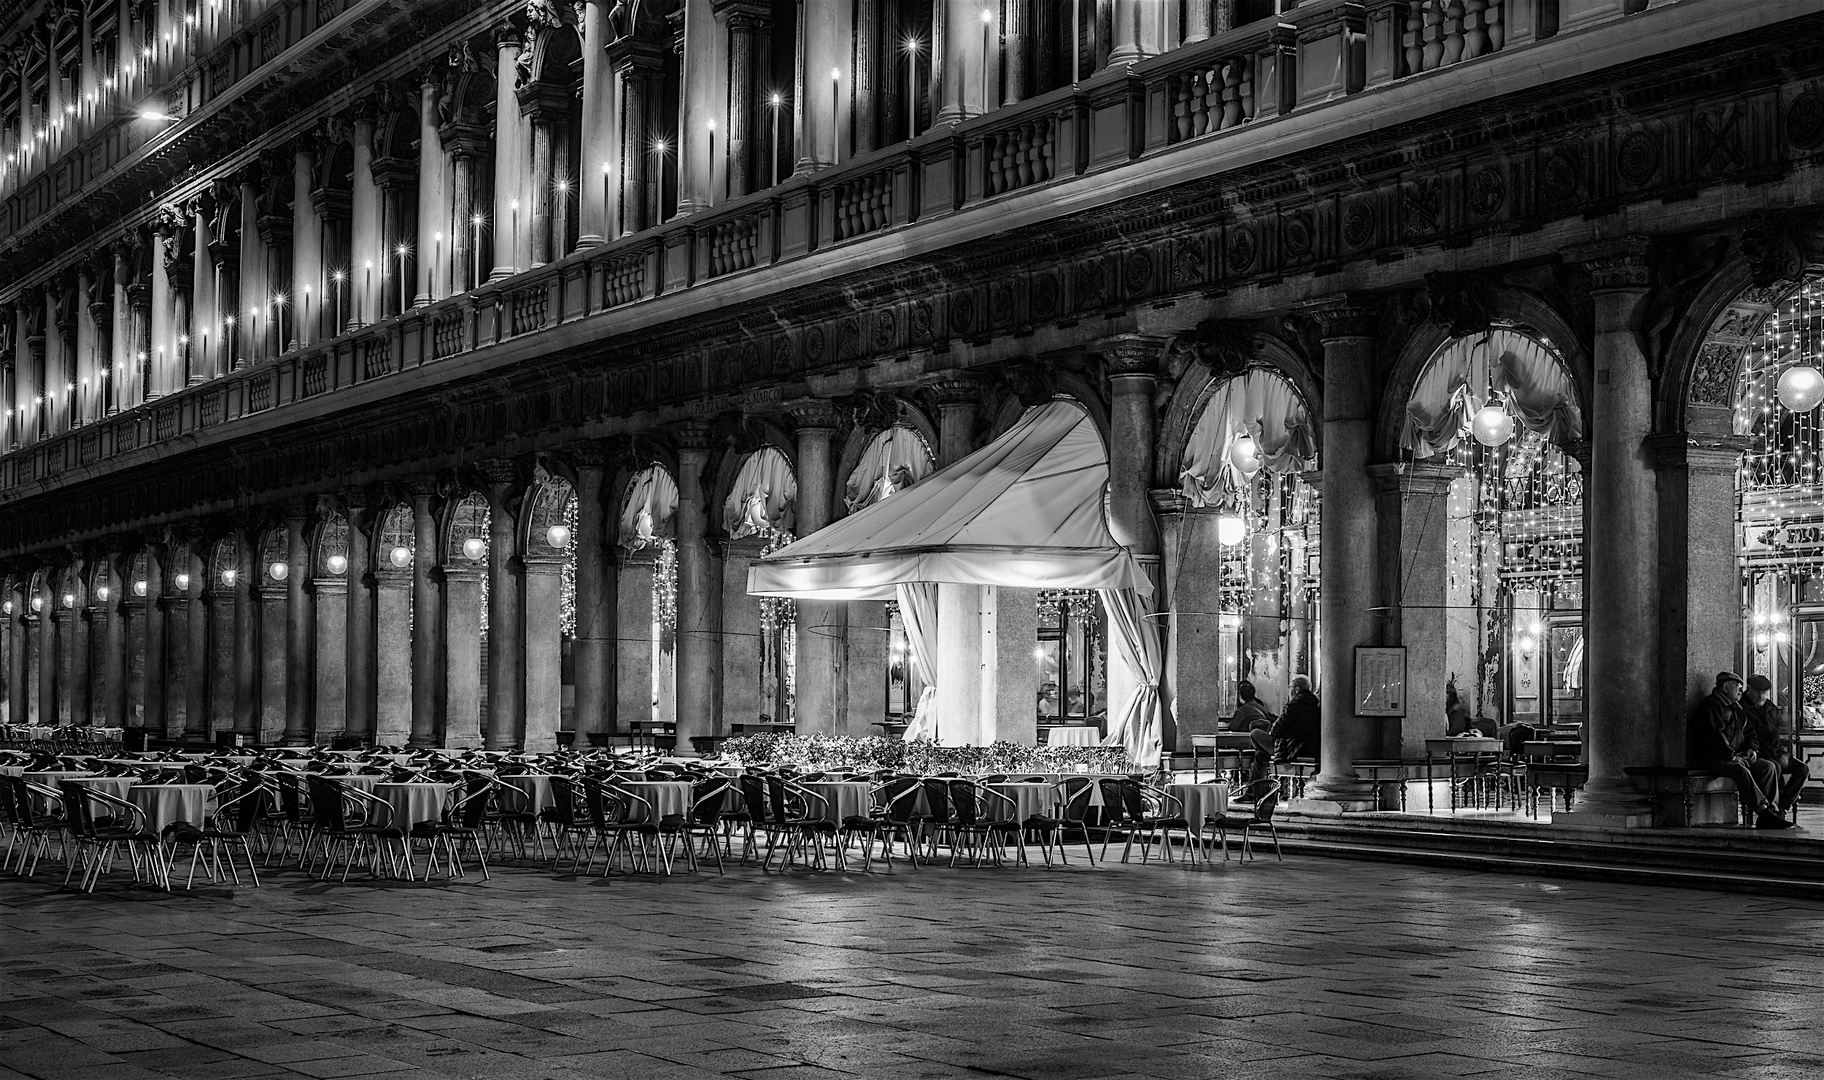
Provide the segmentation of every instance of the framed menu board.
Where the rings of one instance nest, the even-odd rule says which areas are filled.
[[[1404,717],[1406,713],[1406,647],[1357,647],[1354,651],[1354,714],[1363,717]]]

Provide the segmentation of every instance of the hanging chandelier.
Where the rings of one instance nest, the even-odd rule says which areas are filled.
[[[1259,444],[1251,435],[1243,434],[1235,439],[1229,451],[1230,463],[1246,478],[1252,478],[1262,467]]]
[[[1817,407],[1824,398],[1824,375],[1817,367],[1801,363],[1788,368],[1780,374],[1776,386],[1778,398],[1783,406],[1793,413],[1808,412]]]
[[[1476,440],[1483,445],[1491,448],[1505,444],[1512,438],[1514,431],[1514,418],[1499,404],[1492,399],[1472,417],[1471,430]]]

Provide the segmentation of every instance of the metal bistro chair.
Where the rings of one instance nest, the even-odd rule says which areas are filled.
[[[834,849],[837,869],[847,870],[843,850],[836,842],[838,831],[836,823],[828,818],[827,801],[816,793],[789,782],[782,775],[767,776],[768,800],[772,816],[768,848],[762,862],[763,870],[769,865],[776,838],[781,835],[787,838],[783,869],[789,868],[801,854],[809,867],[814,853],[816,869],[828,869],[823,840],[828,839]],[[794,799],[800,811],[795,816],[791,811]],[[819,808],[817,813],[810,812],[813,803]]]
[[[344,787],[329,779],[313,776],[308,779],[316,821],[314,836],[323,842],[323,871],[319,880],[327,880],[334,873],[338,860],[342,865],[341,881],[346,882],[348,872],[359,858],[374,876],[381,876],[383,868],[388,874],[414,881],[404,831],[392,825],[393,809],[390,803],[357,789]],[[350,810],[360,810],[358,818]]]
[[[103,791],[87,788],[70,780],[59,781],[60,796],[69,830],[77,845],[75,858],[67,858],[65,885],[79,866],[82,871],[79,887],[85,892],[93,892],[101,874],[108,869],[117,850],[124,849],[128,854],[135,882],[147,880],[169,890],[168,867],[157,836],[151,831],[145,812],[137,806]],[[93,814],[91,800],[123,814],[119,820],[132,821],[133,825],[99,825]]]
[[[1087,777],[1067,777],[1054,785],[1056,815],[1034,814],[1023,823],[1023,828],[1039,836],[1042,854],[1049,869],[1053,866],[1051,854],[1055,847],[1060,865],[1069,865],[1064,846],[1068,832],[1074,830],[1080,835],[1091,867],[1095,867],[1095,855],[1091,843],[1088,821],[1089,803],[1096,789],[1094,781]]]
[[[576,873],[582,859],[585,842],[593,849],[592,841],[601,835],[591,828],[584,803],[590,779],[586,777],[552,776],[553,804],[539,811],[539,821],[543,832],[552,839],[551,869],[555,871],[563,858],[567,842],[572,857],[571,874]]]
[[[67,864],[71,858],[70,834],[63,816],[39,809],[40,801],[47,807],[55,802],[61,808],[61,795],[54,789],[29,783],[21,777],[4,777],[14,815],[14,839],[19,841],[19,856],[13,871],[23,876],[32,877],[41,858],[49,853],[51,837],[58,838],[60,856]],[[12,845],[9,840],[9,857]]]
[[[917,855],[919,820],[916,814],[916,802],[920,789],[919,778],[907,776],[889,776],[882,784],[870,790],[872,829],[862,835],[868,845],[864,850],[864,870],[868,868],[873,837],[880,837],[882,855],[888,869],[892,866],[892,843],[896,836],[904,841],[908,859],[916,870],[919,866]]]
[[[1136,836],[1141,837],[1143,864],[1149,860],[1151,844],[1158,841],[1168,862],[1172,860],[1169,831],[1177,828],[1189,833],[1189,823],[1185,817],[1181,800],[1164,791],[1150,786],[1133,777],[1107,777],[1100,780],[1106,810],[1114,817],[1111,826],[1127,834],[1121,861],[1127,862]],[[1105,832],[1104,859],[1109,835]]]
[[[675,847],[680,841],[689,866],[694,873],[700,868],[693,845],[699,838],[705,842],[707,853],[714,857],[720,875],[724,873],[721,845],[723,838],[723,804],[728,793],[734,790],[734,785],[725,780],[716,779],[697,782],[692,785],[691,804],[685,814],[664,815],[658,822],[660,835],[669,861]]]
[[[1266,792],[1255,803],[1251,814],[1225,814],[1208,816],[1203,834],[1206,846],[1211,826],[1216,830],[1217,842],[1222,846],[1225,861],[1229,860],[1227,836],[1230,831],[1237,831],[1241,833],[1243,858],[1249,860],[1253,858],[1251,835],[1258,830],[1266,830],[1273,841],[1277,858],[1283,861],[1273,817],[1281,794],[1279,783],[1272,782]],[[1203,858],[1208,861],[1207,848]]]
[[[171,823],[164,831],[167,885],[181,846],[188,845],[192,848],[185,888],[191,889],[199,861],[211,882],[219,882],[230,876],[238,887],[242,881],[232,856],[237,847],[246,860],[255,888],[259,883],[249,840],[251,834],[257,827],[266,802],[266,793],[263,783],[257,778],[240,782],[231,795],[218,804],[213,824]],[[226,864],[222,859],[225,849],[227,854]]]
[[[438,821],[414,823],[410,832],[410,839],[428,841],[424,880],[428,881],[441,856],[449,878],[464,876],[460,851],[465,844],[473,851],[484,880],[490,879],[485,846],[483,841],[488,804],[496,782],[481,773],[468,773],[463,785],[451,789]]]
[[[990,799],[999,799],[1017,813],[1017,803],[1009,797],[970,780],[961,778],[948,781],[952,814],[952,840],[950,865],[954,866],[961,849],[966,843],[974,866],[980,866],[984,846],[992,847],[994,866],[1005,866],[1005,853],[1009,840],[1017,849],[1017,865],[1028,866],[1022,824],[1013,820],[990,820],[987,811]]]

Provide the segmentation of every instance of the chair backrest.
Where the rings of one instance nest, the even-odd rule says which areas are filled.
[[[484,822],[490,795],[495,785],[488,776],[477,773],[472,773],[467,776],[459,798],[454,802],[446,819],[464,828],[473,830],[481,828]]]
[[[554,823],[565,828],[576,828],[579,824],[576,812],[576,797],[578,780],[565,776],[553,776],[550,781],[553,794],[550,817]],[[590,782],[585,778],[582,782],[586,789]]]
[[[775,774],[765,777],[769,805],[770,821],[777,826],[789,825],[788,794],[787,784],[784,777]]]
[[[1087,820],[1091,800],[1097,788],[1096,782],[1092,778],[1081,776],[1065,777],[1059,784],[1060,816],[1065,820],[1082,823]]]
[[[955,779],[948,782],[951,806],[955,822],[964,827],[974,826],[979,820],[979,804],[980,798],[975,781],[964,779]]]
[[[301,825],[303,813],[297,774],[289,770],[279,770],[275,776],[279,797],[281,813],[289,825]]]
[[[608,828],[620,822],[625,815],[625,805],[608,783],[595,777],[585,776],[582,781],[585,807],[590,823],[599,830]]]
[[[96,828],[86,788],[72,780],[64,779],[58,782],[58,789],[61,793],[66,822],[69,828],[79,836],[87,838],[95,836]]]
[[[1261,822],[1270,822],[1281,797],[1281,786],[1276,780],[1268,783],[1266,792],[1258,797],[1254,809],[1254,819]]]
[[[693,823],[701,825],[714,825],[720,821],[725,795],[733,786],[721,778],[699,782],[693,785],[691,801],[690,818]]]
[[[931,820],[941,823],[949,823],[954,820],[951,805],[949,780],[941,777],[930,777],[921,781],[926,797]]]
[[[763,824],[771,820],[768,814],[765,779],[755,774],[744,774],[738,778],[738,784],[747,814],[754,823]]]
[[[892,821],[903,824],[908,823],[916,807],[916,793],[921,783],[914,777],[893,777],[877,789],[887,818]]]
[[[332,780],[316,775],[307,775],[306,779],[317,827],[327,832],[339,832],[347,829],[347,821],[342,798],[343,788]]]
[[[242,835],[251,833],[264,810],[267,800],[264,783],[256,777],[241,782],[231,796],[221,802],[217,811],[217,822]]]
[[[1129,798],[1130,793],[1138,799],[1140,792],[1131,779],[1123,777],[1102,777],[1096,781],[1102,793],[1106,818],[1110,822],[1134,819],[1143,816],[1143,799],[1137,813]]]

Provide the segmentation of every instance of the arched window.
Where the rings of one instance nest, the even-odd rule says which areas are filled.
[[[754,537],[763,541],[761,555],[777,550],[795,539],[797,482],[785,454],[769,445],[749,455],[743,461],[723,506],[723,528],[732,540]],[[770,703],[770,718],[778,722],[791,718],[795,703],[796,603],[788,599],[769,597],[761,599],[761,701]]]
[[[667,704],[675,704],[675,644],[677,620],[677,548],[675,538],[679,493],[674,478],[664,467],[654,464],[634,475],[620,504],[616,542],[630,553],[650,548],[655,552],[652,577],[651,621],[644,631],[652,651],[649,669],[652,710],[649,720],[660,721]],[[620,633],[629,634],[642,630],[637,626],[622,626]]]
[[[849,512],[853,513],[913,484],[932,472],[935,466],[934,456],[922,436],[912,428],[895,424],[876,434],[865,449],[845,485],[844,504]]]
[[[1409,465],[1448,485],[1437,509],[1446,515],[1448,544],[1446,672],[1471,716],[1539,725],[1580,723],[1583,715],[1582,466],[1570,452],[1583,438],[1583,422],[1574,384],[1564,362],[1547,343],[1514,329],[1499,328],[1446,342],[1424,368],[1407,403],[1401,443]],[[1410,469],[1400,480],[1408,499],[1416,498],[1418,473]]]

